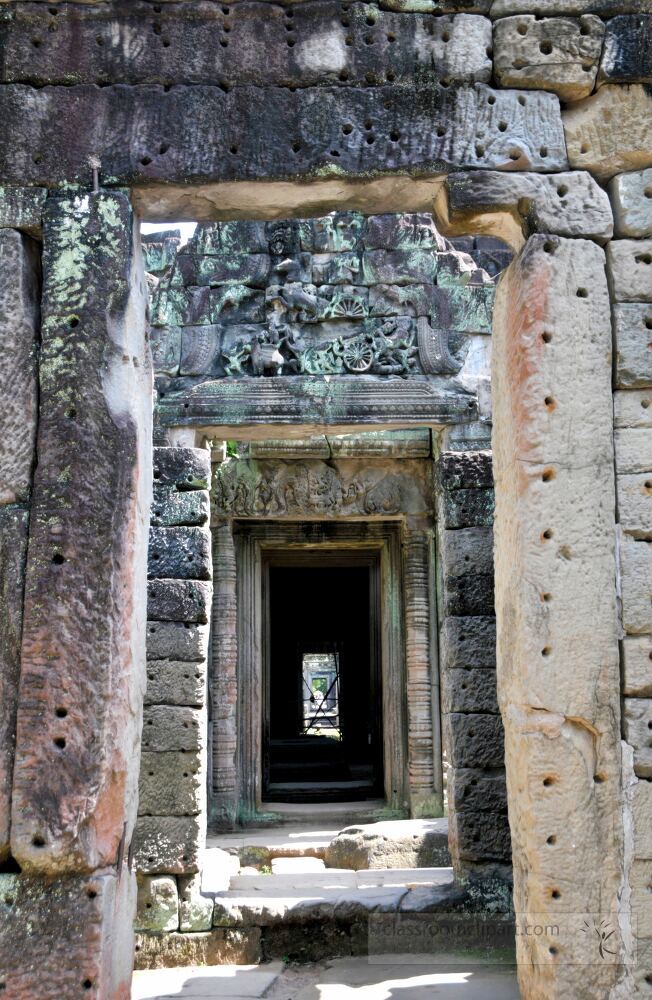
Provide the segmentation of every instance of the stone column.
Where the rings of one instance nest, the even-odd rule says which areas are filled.
[[[505,731],[509,815],[512,839],[520,989],[529,1000],[607,996],[619,978],[618,962],[623,958],[619,907],[623,875],[622,797],[620,787],[619,673],[615,578],[614,488],[611,381],[611,332],[604,252],[592,242],[533,235],[500,281],[495,311],[492,392],[494,403],[495,540],[498,692]],[[559,926],[558,935],[525,933],[526,925]],[[599,955],[599,926],[608,928],[608,954]]]
[[[29,520],[29,507],[35,451],[38,398],[37,350],[38,344],[39,292],[37,244],[20,232],[9,228],[0,230],[0,337],[2,344],[2,364],[0,368],[0,547],[0,738],[0,860],[5,860],[9,852],[11,797],[20,660],[24,578]]]
[[[436,814],[443,803],[438,799],[443,796],[443,789],[435,789],[433,785],[433,739],[431,673],[432,610],[431,595],[431,539],[429,530],[407,529],[403,545],[405,599],[407,699],[408,719],[408,772],[411,812],[413,816]]]
[[[48,200],[44,220],[42,324],[38,437],[28,549],[12,809],[11,850],[22,869],[2,895],[11,899],[0,940],[0,961],[8,996],[28,999],[80,995],[113,999],[129,997],[133,945],[134,879],[129,866],[131,837],[136,815],[145,660],[147,534],[151,485],[151,365],[146,337],[146,293],[131,208],[126,194],[103,192]]]
[[[215,592],[212,634],[213,778],[212,818],[220,825],[228,826],[235,822],[238,796],[236,763],[237,751],[237,626],[236,559],[231,520],[219,520],[214,527],[215,560],[214,565],[214,584]]]

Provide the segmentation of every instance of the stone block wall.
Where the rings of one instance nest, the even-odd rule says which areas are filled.
[[[444,746],[448,764],[449,837],[457,874],[509,880],[511,855],[504,767],[504,737],[496,693],[496,634],[494,610],[493,525],[494,494],[490,451],[486,450],[442,451],[437,462],[440,595],[440,675]]]
[[[158,447],[154,449],[153,470],[154,481],[150,523],[148,566],[149,590],[147,634],[147,686],[145,691],[135,861],[138,878],[137,930],[153,932],[176,930],[204,930],[185,914],[183,903],[200,912],[199,879],[206,837],[207,807],[207,668],[212,590],[212,566],[209,495],[211,471],[210,450]]]
[[[623,700],[624,780],[632,812],[629,830],[632,843],[632,861],[630,873],[631,907],[637,930],[639,962],[637,985],[642,991],[652,983],[652,905],[649,900],[652,877],[652,851],[649,834],[652,812],[652,417],[648,415],[652,404],[652,369],[650,365],[652,316],[652,171],[645,170],[617,176],[610,183],[617,237],[607,247],[607,271],[611,290],[614,345],[614,424],[621,609],[622,613],[621,674]]]

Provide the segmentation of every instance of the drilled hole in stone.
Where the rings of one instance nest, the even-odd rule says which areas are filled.
[[[543,247],[544,252],[549,253],[553,253],[555,249],[555,244],[549,241],[545,241],[547,242],[544,242]]]
[[[60,737],[53,739],[53,744],[59,749],[64,749],[66,745],[66,742],[64,738]]]
[[[485,148],[480,144],[476,144],[475,148],[475,152],[476,156],[480,158],[480,157],[484,156],[485,152]]]
[[[64,411],[64,415],[69,419],[75,419],[77,412],[75,406],[70,406]]]
[[[552,529],[545,529],[542,533],[542,538],[546,540],[550,540],[553,536],[553,532]]]
[[[551,647],[547,646],[541,650],[541,654],[543,657],[547,657],[551,655],[552,650]]]
[[[229,150],[230,154],[235,155],[238,153],[238,147],[236,144],[232,144],[229,146]]]
[[[594,783],[598,784],[603,783],[605,779],[603,775],[599,773],[595,773],[593,778],[594,782]]]
[[[219,41],[220,46],[224,48],[228,47],[228,40],[222,37]]]
[[[544,781],[542,782],[544,787],[549,787],[553,785],[556,781],[556,778],[553,776],[548,776],[542,780]]]
[[[339,81],[344,82],[348,81],[349,77],[349,73],[346,71],[342,71],[339,75]]]
[[[555,477],[555,473],[553,469],[545,469],[543,472],[541,477],[543,482],[546,483],[552,481]]]
[[[42,154],[35,154],[32,158],[35,165],[39,165],[41,164],[43,159],[41,155]]]
[[[445,31],[444,31],[441,36],[442,42],[446,43],[450,40],[450,36],[449,32]]]
[[[159,153],[160,155],[164,155],[169,149],[170,148],[168,143],[161,143],[159,147]]]
[[[393,82],[396,78],[395,74],[391,71],[387,71],[386,78],[388,82]]]
[[[524,106],[525,106],[526,102],[526,98],[522,95],[519,95],[517,99],[519,105]]]
[[[39,835],[34,835],[32,838],[32,846],[39,848],[43,848],[45,845],[45,841],[43,837]]]
[[[589,291],[585,288],[581,287],[576,290],[576,296],[580,298],[588,298],[588,292]]]
[[[589,27],[585,24],[581,24],[580,29],[580,35],[585,36],[589,35]]]
[[[546,146],[541,146],[539,150],[539,153],[542,158],[546,158],[548,154],[548,150]]]
[[[646,409],[649,408],[650,404],[650,400],[648,399],[643,399],[640,404],[642,408]]]
[[[436,131],[437,136],[441,138],[445,135],[445,128],[441,126],[439,126]]]
[[[74,329],[75,328],[79,325],[79,319],[76,317],[72,317],[69,321],[69,327]]]
[[[568,192],[568,186],[564,184],[560,184],[557,188],[557,193],[560,197],[564,197]]]
[[[646,318],[645,321],[645,325],[646,329],[651,330],[652,330],[652,318]]]
[[[370,46],[374,44],[374,37],[371,35],[366,35],[364,40],[366,45]]]
[[[555,407],[555,403],[554,398],[550,396],[546,396],[544,400],[545,405],[550,409],[554,408]]]
[[[556,843],[556,839],[557,839],[555,835],[551,835],[547,837],[546,842],[549,845],[553,845]]]
[[[552,340],[552,334],[548,331],[544,331],[541,338],[544,343],[549,344]]]
[[[298,153],[300,151],[301,147],[301,143],[297,141],[296,141],[292,143],[292,150],[294,153]]]
[[[368,16],[366,19],[366,24],[369,26],[375,26],[376,22],[375,18]]]
[[[395,42],[396,41],[396,37],[395,35],[390,33],[391,34],[387,34],[387,40],[390,44]]]
[[[504,132],[507,130],[507,124],[505,121],[501,121],[498,123],[498,127],[499,131]]]
[[[586,143],[582,143],[580,147],[580,154],[584,154],[588,153],[589,149],[589,145]]]
[[[520,158],[521,154],[520,150],[513,149],[508,154],[511,161],[515,162]]]
[[[519,69],[524,68],[526,64],[525,60],[521,58],[518,58],[513,61],[513,68],[518,70]]]
[[[373,135],[367,135],[366,140],[367,144],[372,144],[376,141]]]
[[[542,596],[542,600],[547,603],[549,603],[552,599],[552,595],[549,593],[545,592],[540,596]]]
[[[42,43],[40,38],[33,38],[32,41],[32,45],[37,48],[41,46]]]
[[[353,44],[353,38],[350,34],[345,37],[345,44],[350,48]]]
[[[652,186],[645,188],[643,194],[644,192],[644,197],[647,199],[652,199]]]
[[[68,710],[63,707],[59,707],[55,710],[55,714],[57,718],[66,718],[68,714]]]
[[[496,103],[496,99],[494,95],[490,95],[487,99],[487,103],[492,106]]]
[[[559,899],[561,896],[560,890],[554,889],[551,891],[551,895],[553,899]]]
[[[141,165],[145,166],[150,165],[152,161],[151,157],[147,156],[143,156],[140,160]]]
[[[65,557],[60,553],[55,553],[52,557],[52,563],[56,565],[62,565],[65,561]]]
[[[347,18],[342,18],[340,24],[344,27],[349,27],[350,25],[350,20]]]
[[[342,130],[343,134],[347,135],[351,134],[353,130],[353,126],[347,123],[348,124],[346,124],[342,126]]]
[[[528,32],[528,25],[524,23],[520,23],[517,27],[517,30],[519,34],[523,36],[527,34]]]
[[[550,954],[554,956],[558,954],[558,949],[554,946],[550,946],[548,950]]]
[[[545,40],[540,43],[539,48],[541,53],[546,55],[552,53],[552,45],[549,40]]]
[[[95,899],[97,896],[97,891],[93,889],[89,889],[87,892],[87,897],[90,899]]]
[[[337,150],[331,150],[330,152],[330,156],[337,158],[340,156],[340,152]]]
[[[636,255],[634,259],[638,263],[642,263],[648,265],[652,263],[652,255],[647,253],[643,254]]]
[[[394,130],[390,132],[390,140],[393,142],[398,142],[400,139],[400,132]]]
[[[99,47],[104,45],[104,40],[101,36],[97,36],[96,39],[96,43]]]

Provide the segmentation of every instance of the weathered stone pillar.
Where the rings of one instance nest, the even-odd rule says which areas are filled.
[[[99,193],[50,199],[45,208],[39,419],[27,566],[12,809],[11,850],[22,869],[8,893],[14,904],[2,912],[0,956],[8,996],[26,999],[83,995],[105,998],[128,998],[130,990],[135,879],[130,871],[130,842],[136,815],[145,660],[147,534],[151,485],[151,366],[146,336],[145,286],[129,200],[123,193]]]
[[[431,646],[434,623],[431,583],[433,565],[431,532],[427,530],[407,529],[403,545],[404,580],[405,584],[406,660],[408,727],[408,772],[411,812],[413,816],[437,814],[443,805],[443,789],[434,789],[431,666]]]
[[[619,678],[615,578],[610,314],[603,250],[589,241],[533,236],[500,281],[494,318],[494,354],[493,361],[496,597],[498,693],[505,727],[509,817],[512,837],[520,988],[528,1000],[607,996],[618,979],[622,952],[619,896],[623,879],[623,840],[620,780]],[[599,953],[601,927],[609,935],[605,954]],[[532,932],[532,926],[560,928],[557,934]]]
[[[39,301],[38,256],[36,243],[16,230],[3,228],[0,232],[0,337],[2,344],[2,363],[0,370],[0,571],[0,860],[4,860],[9,852],[12,777],[14,757],[17,699],[19,682],[24,578],[29,520],[29,504],[35,454],[38,390],[37,354]]]
[[[213,687],[212,692],[213,720],[213,817],[219,824],[227,826],[235,821],[238,797],[236,763],[238,734],[237,729],[237,627],[236,559],[231,520],[219,520],[214,528],[215,550],[214,573],[215,595],[212,634]]]

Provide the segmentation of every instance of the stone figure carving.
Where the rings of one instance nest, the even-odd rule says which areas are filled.
[[[393,515],[402,510],[401,478],[374,470],[364,471],[345,481],[333,468],[323,463],[267,463],[259,476],[249,463],[233,461],[217,467],[214,483],[215,508],[220,514],[238,517],[267,515],[298,514],[323,516],[340,514]]]
[[[447,340],[447,332],[440,329],[432,329],[428,317],[423,316],[417,318],[417,338],[419,358],[423,372],[427,375],[454,374],[459,371],[460,365],[449,351]]]

